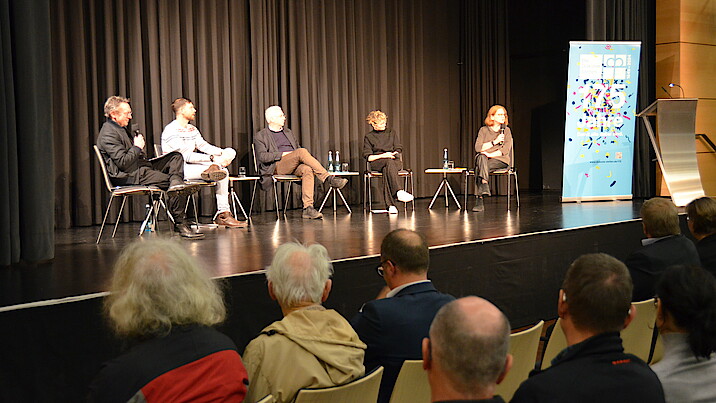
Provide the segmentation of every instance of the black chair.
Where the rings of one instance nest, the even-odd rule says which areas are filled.
[[[370,166],[370,162],[366,161],[366,169],[363,176],[364,180],[364,210],[372,211],[372,191],[371,180],[374,178],[382,178],[383,176],[382,172],[378,171],[372,170]],[[398,172],[398,176],[404,178],[404,188],[407,189],[410,183],[411,194],[415,195],[414,190],[413,171],[410,169],[403,169]],[[415,198],[409,203],[412,203],[412,210],[415,211]],[[407,203],[404,203],[404,208],[407,212]]]
[[[113,239],[126,201],[127,196],[146,195],[150,195],[150,207],[137,235],[141,236],[150,218],[154,217],[152,222],[156,223],[158,210],[160,205],[166,209],[162,199],[164,192],[156,186],[152,185],[137,185],[115,186],[111,182],[104,159],[100,150],[97,145],[93,145],[94,151],[101,168],[105,184],[107,189],[110,193],[110,197],[99,233],[96,242],[98,244],[100,240],[114,197],[122,197],[122,202],[114,227],[112,234]],[[172,221],[171,215],[167,212]]]
[[[508,200],[507,209],[510,210],[511,202],[511,177],[514,177],[515,187],[515,193],[517,206],[519,209],[519,190],[517,172],[514,166],[514,144],[510,152],[509,161],[510,161],[508,167],[494,171],[489,174],[492,176],[507,176],[507,192]],[[470,182],[469,177],[475,175],[474,170],[465,170],[465,191],[464,200],[465,209],[467,209],[467,201],[469,193],[469,184]]]

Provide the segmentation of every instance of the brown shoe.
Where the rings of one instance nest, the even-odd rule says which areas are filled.
[[[227,173],[221,169],[218,165],[212,163],[205,171],[201,173],[201,179],[208,181],[219,181],[227,177]]]
[[[219,214],[218,214],[214,221],[215,225],[224,226],[228,228],[243,228],[248,226],[246,222],[239,221],[233,217],[230,211],[225,211]]]

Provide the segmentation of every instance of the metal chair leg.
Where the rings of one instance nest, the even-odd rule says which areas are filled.
[[[127,196],[123,196],[122,203],[120,209],[114,228],[112,235],[112,238],[114,238],[117,228],[126,200]]]
[[[110,195],[109,203],[108,204],[103,220],[100,231],[97,238],[96,243],[97,244],[99,243],[106,221],[108,215],[111,207],[112,202],[114,198],[114,195]]]
[[[279,208],[278,201],[277,190],[276,181],[274,181],[273,184],[274,195],[275,203],[275,207],[277,216],[277,220],[281,219],[280,218]]]
[[[519,189],[517,175],[516,171],[513,171],[513,173],[515,181],[515,191],[516,197],[517,205],[518,209],[520,205],[519,193]]]
[[[284,217],[286,217],[287,205],[290,198],[292,188],[291,183],[292,182],[288,182],[288,189],[286,197],[284,204],[283,213]],[[282,185],[282,189],[284,187],[283,183]]]

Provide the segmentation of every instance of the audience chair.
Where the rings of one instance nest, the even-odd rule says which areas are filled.
[[[335,402],[348,403],[376,403],[378,396],[379,388],[383,373],[383,367],[379,367],[363,377],[346,384],[327,388],[305,389],[300,389],[296,397],[295,403],[331,403]]]
[[[374,178],[382,178],[383,176],[382,172],[372,170],[370,166],[370,162],[366,161],[366,169],[363,176],[364,184],[364,210],[372,211],[372,191],[371,180]],[[410,169],[404,169],[399,171],[398,176],[404,178],[404,188],[407,190],[410,184],[410,192],[414,197],[414,199],[409,203],[412,203],[412,210],[415,211],[415,194],[414,189],[413,171]],[[407,213],[407,203],[404,203],[404,209]]]
[[[567,347],[567,341],[561,326],[561,318],[558,318],[554,325],[553,330],[546,344],[541,363],[541,369],[543,370],[551,366],[551,362],[561,351]]]
[[[625,352],[636,355],[644,361],[649,363],[649,358],[652,351],[652,341],[655,336],[656,307],[653,298],[648,300],[632,303],[636,309],[636,315],[634,319],[626,329],[622,330],[621,335]]]
[[[257,401],[256,403],[274,403],[275,401],[275,400],[271,394],[270,394],[265,397]]]
[[[100,240],[114,197],[122,197],[122,202],[114,227],[112,234],[112,238],[114,238],[117,228],[126,200],[127,196],[144,195],[149,195],[150,204],[150,208],[140,228],[139,235],[141,235],[151,216],[153,218],[153,222],[156,223],[158,210],[160,205],[164,206],[166,211],[166,207],[162,202],[163,191],[156,186],[150,185],[138,185],[116,186],[112,184],[106,166],[105,161],[99,148],[94,144],[94,152],[101,168],[104,181],[108,191],[110,192],[110,197],[99,233],[96,242],[98,244]]]
[[[514,166],[514,144],[510,153],[510,154],[508,167],[494,171],[489,174],[492,176],[506,176],[507,180],[507,192],[508,200],[507,209],[510,210],[511,202],[511,177],[514,177],[516,202],[518,209],[520,204],[519,197],[519,190],[517,172]],[[476,171],[467,169],[469,170],[465,170],[465,181],[464,204],[466,210],[469,193],[470,176],[474,176]]]
[[[428,381],[427,373],[423,368],[423,360],[405,360],[400,371],[391,395],[390,403],[430,403],[431,399],[431,390]]]
[[[277,188],[277,183],[281,183],[283,188],[283,184],[288,183],[288,191],[286,192],[286,196],[284,204],[283,213],[285,218],[288,203],[291,193],[291,183],[301,183],[301,178],[295,175],[271,175],[273,186],[275,204],[277,219],[280,219]],[[258,168],[258,162],[256,156],[255,147],[252,143],[252,152],[255,172],[260,176]]]
[[[535,368],[536,358],[542,331],[545,321],[541,321],[532,327],[526,330],[511,334],[510,339],[509,353],[513,356],[513,363],[512,368],[502,382],[496,387],[496,394],[500,395],[505,401],[511,400],[515,392],[521,383],[528,378],[530,371]]]

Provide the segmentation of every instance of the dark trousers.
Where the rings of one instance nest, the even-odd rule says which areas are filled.
[[[490,195],[489,183],[482,183],[483,179],[488,181],[489,173],[497,170],[506,168],[509,165],[497,159],[487,157],[487,156],[481,153],[476,156],[475,161],[476,191],[476,195],[479,197],[483,195]]]
[[[175,151],[149,161],[151,166],[144,166],[140,167],[136,174],[138,184],[145,185],[154,185],[166,190],[170,186],[174,184],[180,184],[184,182],[184,175],[183,171],[184,163],[183,156],[178,152]],[[184,209],[186,205],[187,196],[174,193],[167,200],[167,207],[177,224],[185,221],[185,214]]]
[[[399,190],[404,190],[402,181],[399,176],[399,171],[403,169],[403,164],[401,159],[395,159],[382,158],[370,162],[370,169],[381,172],[383,176],[383,200],[387,207],[395,204],[395,199],[396,195]]]

